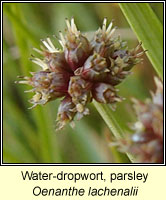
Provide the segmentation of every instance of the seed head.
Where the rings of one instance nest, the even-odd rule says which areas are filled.
[[[62,128],[68,122],[72,122],[74,118],[80,119],[85,115],[89,114],[89,110],[86,105],[94,99],[101,103],[113,104],[123,99],[117,95],[117,91],[115,88],[130,72],[129,70],[136,64],[142,60],[139,57],[145,52],[137,53],[141,45],[140,43],[134,50],[129,50],[125,42],[121,40],[119,36],[115,38],[111,37],[115,31],[115,28],[112,28],[113,24],[112,22],[107,26],[107,18],[104,19],[102,27],[96,31],[91,41],[78,30],[72,17],[71,21],[66,19],[67,30],[65,34],[59,33],[60,37],[59,41],[62,47],[61,51],[55,48],[49,37],[43,40],[42,41],[41,50],[34,48],[34,50],[40,54],[43,58],[32,57],[31,60],[42,68],[42,70],[37,72],[33,72],[31,77],[23,77],[24,80],[18,81],[19,83],[30,84],[33,88],[31,91],[36,93],[30,101],[33,105],[32,108],[38,104],[43,105],[50,101],[60,97],[64,97],[59,107],[57,116],[58,128]]]

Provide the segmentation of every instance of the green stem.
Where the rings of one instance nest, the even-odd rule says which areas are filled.
[[[121,128],[118,124],[114,117],[113,118],[114,113],[112,112],[115,112],[111,110],[108,106],[109,105],[97,103],[95,100],[93,103],[95,106],[97,110],[100,114],[108,126],[111,131],[117,139],[118,139],[122,138],[123,134],[123,132]]]
[[[124,134],[123,130],[121,128],[118,124],[118,123],[114,117],[114,111],[111,110],[113,109],[110,109],[108,105],[104,104],[97,103],[96,101],[93,101],[93,103],[97,110],[104,120],[108,126],[112,133],[115,137],[118,140],[123,138]],[[131,161],[131,162],[135,162],[135,158],[131,154],[127,153],[127,155]]]

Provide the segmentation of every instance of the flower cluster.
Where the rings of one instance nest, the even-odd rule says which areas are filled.
[[[157,88],[156,92],[152,94],[152,100],[147,99],[145,102],[140,101],[135,99],[133,99],[134,103],[134,107],[138,118],[138,121],[131,127],[133,128],[135,133],[130,137],[127,139],[120,141],[120,145],[118,145],[123,152],[129,152],[136,156],[137,162],[142,163],[162,163],[163,161],[163,150],[164,152],[163,145],[163,85],[161,81],[157,78],[155,76],[155,81]]]
[[[42,40],[41,50],[35,48],[33,49],[42,55],[42,59],[34,57],[30,60],[35,63],[41,66],[42,70],[37,72],[33,72],[31,77],[23,77],[25,79],[17,82],[31,85],[34,88],[31,91],[36,93],[30,101],[34,107],[39,104],[43,105],[52,100],[54,100],[59,97],[65,97],[63,98],[59,107],[57,116],[58,126],[59,129],[63,127],[68,122],[72,122],[74,118],[79,119],[88,114],[89,111],[86,105],[94,99],[101,103],[113,104],[124,99],[118,96],[115,86],[122,82],[125,77],[130,73],[130,69],[136,64],[142,60],[139,58],[144,52],[136,53],[140,49],[141,43],[135,49],[129,50],[125,42],[121,41],[120,37],[113,38],[112,36],[115,30],[112,26],[112,22],[107,26],[107,18],[104,19],[102,27],[95,32],[91,42],[78,30],[72,17],[71,21],[66,19],[67,30],[66,31],[65,36],[59,31],[60,38],[59,41],[62,47],[61,50],[56,49],[49,38]]]

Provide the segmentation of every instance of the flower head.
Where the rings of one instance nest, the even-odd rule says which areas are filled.
[[[161,81],[157,78],[155,76],[155,81],[157,88],[155,93],[152,93],[152,100],[147,99],[145,102],[140,101],[135,99],[133,99],[134,104],[134,108],[136,112],[138,120],[135,124],[133,124],[131,128],[133,129],[135,133],[130,137],[119,142],[120,149],[125,152],[129,152],[135,155],[137,159],[137,162],[144,163],[162,163],[163,161],[163,85]]]
[[[68,122],[72,122],[74,118],[80,119],[85,115],[89,114],[89,110],[86,105],[94,99],[101,103],[113,104],[123,99],[117,95],[116,85],[123,81],[130,72],[129,71],[134,65],[141,61],[140,56],[145,52],[137,53],[141,45],[132,50],[128,50],[126,43],[121,40],[120,37],[113,38],[112,36],[115,30],[112,22],[107,26],[107,18],[104,19],[102,27],[96,31],[91,41],[78,30],[72,17],[71,22],[66,19],[67,29],[65,35],[60,32],[60,37],[59,41],[62,47],[61,50],[56,49],[49,38],[42,40],[41,50],[35,48],[33,49],[44,57],[40,59],[32,56],[32,62],[39,65],[42,69],[41,71],[31,73],[32,77],[23,77],[23,80],[17,82],[31,85],[34,88],[31,91],[36,93],[30,101],[33,105],[33,107],[39,104],[43,105],[50,101],[60,97],[64,97],[59,107],[57,118],[59,128],[61,128]]]

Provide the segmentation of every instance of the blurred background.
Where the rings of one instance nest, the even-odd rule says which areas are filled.
[[[134,48],[138,43],[137,39],[126,20],[117,3],[3,3],[3,162],[6,163],[114,163],[129,162],[125,155],[123,155],[114,148],[109,145],[113,139],[110,131],[107,126],[94,107],[90,105],[90,115],[83,118],[81,121],[77,122],[74,130],[68,125],[61,131],[56,132],[55,129],[56,122],[55,122],[59,100],[51,102],[44,106],[38,106],[31,110],[27,108],[31,106],[28,101],[33,94],[23,92],[31,88],[27,86],[15,84],[18,75],[29,76],[29,72],[39,70],[38,66],[32,63],[29,59],[31,54],[35,54],[32,50],[33,46],[39,48],[40,40],[49,36],[57,47],[61,47],[52,35],[58,36],[58,30],[64,31],[65,27],[65,17],[70,19],[73,15],[77,26],[82,32],[86,32],[90,36],[102,23],[104,17],[107,17],[109,22],[114,18],[114,25],[118,27],[116,34],[120,34],[123,40],[127,40],[129,48]],[[125,133],[130,133],[129,124],[136,120],[131,101],[131,96],[143,100],[150,96],[149,90],[154,90],[153,78],[155,73],[151,65],[146,56],[144,56],[144,61],[134,67],[133,72],[123,83],[118,86],[120,90],[119,94],[127,99],[118,105],[115,113],[115,117]],[[163,23],[163,3],[150,3],[152,8],[161,22]]]

